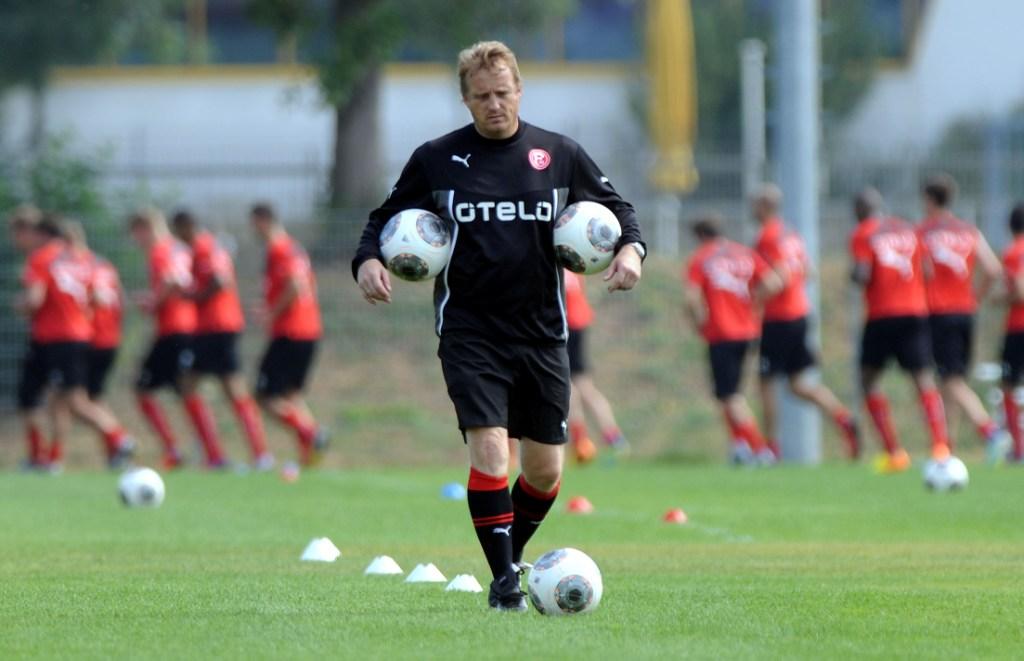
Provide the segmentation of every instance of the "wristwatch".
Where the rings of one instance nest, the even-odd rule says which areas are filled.
[[[638,254],[642,261],[645,259],[647,251],[643,244],[640,242],[632,242],[625,245],[630,246],[634,248]]]

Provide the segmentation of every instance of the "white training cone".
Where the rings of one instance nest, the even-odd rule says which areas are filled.
[[[483,591],[482,586],[474,576],[470,574],[459,574],[446,586],[445,591],[447,592],[451,591],[464,592],[479,593]]]
[[[446,578],[432,562],[425,564],[418,564],[405,580],[408,583],[429,582],[433,583],[446,582]]]
[[[341,556],[341,552],[330,539],[324,537],[313,539],[307,546],[302,554],[301,559],[303,561],[334,562],[337,558]]]
[[[364,571],[364,575],[399,575],[404,572],[394,559],[386,555],[382,555],[374,558]]]

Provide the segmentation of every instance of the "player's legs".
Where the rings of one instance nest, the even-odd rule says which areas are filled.
[[[860,455],[860,444],[858,428],[851,413],[839,400],[830,388],[820,382],[815,382],[810,378],[810,374],[805,370],[789,376],[789,386],[792,393],[800,399],[816,406],[832,420],[844,438],[850,458],[855,459]]]
[[[542,523],[558,495],[564,462],[564,446],[559,444],[541,443],[525,438],[521,442],[522,464],[521,474],[512,489],[511,497],[515,516],[512,534],[513,554],[513,562],[521,562],[525,546]]]
[[[576,375],[573,379],[573,390],[579,389],[584,409],[597,421],[604,441],[607,445],[617,448],[621,446],[623,450],[627,442],[618,425],[610,402],[596,386],[588,373]]]
[[[287,338],[279,337],[272,340],[261,358],[256,388],[257,401],[269,415],[294,432],[298,443],[301,463],[308,465],[316,462],[318,453],[325,449],[328,441],[327,434],[317,423],[302,394],[315,352],[315,342],[292,341]]]
[[[254,460],[259,467],[268,468],[273,465],[273,458],[268,452],[263,424],[258,405],[249,393],[244,379],[238,371],[219,378],[225,395],[232,403],[235,414],[243,428]]]
[[[71,430],[73,415],[71,406],[67,392],[55,392],[51,398],[49,408],[51,423],[51,442],[47,452],[46,462],[50,470],[59,472],[64,457],[64,447]]]
[[[709,345],[709,360],[711,367],[714,394],[730,434],[732,444],[731,457],[732,463],[743,464],[752,463],[756,458],[763,462],[769,462],[774,459],[774,455],[768,448],[765,440],[758,429],[754,415],[740,389],[744,362],[750,343],[746,341],[727,341]]]
[[[19,414],[23,422],[26,438],[26,455],[23,466],[28,470],[45,467],[47,451],[44,433],[46,417],[42,404],[49,380],[49,368],[45,365],[42,346],[31,342],[22,361],[17,395]]]
[[[777,419],[778,415],[776,395],[775,376],[761,374],[759,378],[758,387],[762,413],[762,427],[766,436],[766,444],[775,451],[778,447],[777,436]]]
[[[1017,462],[1024,461],[1024,431],[1021,426],[1020,409],[1016,401],[1014,391],[1024,377],[1024,333],[1007,333],[1004,338],[1004,343],[1002,353],[1002,379],[1003,403],[1007,428],[1012,440],[1012,447],[1008,456],[1011,461]],[[1001,457],[990,457],[991,461],[996,462],[1002,459]]]
[[[165,387],[179,388],[179,345],[176,336],[167,336],[155,340],[140,368],[135,387],[136,401],[141,413],[162,444],[164,456],[162,461],[164,468],[171,469],[180,466],[181,462],[177,439],[164,410],[157,397],[159,389]]]
[[[195,360],[201,356],[208,356],[210,349],[200,335],[194,338],[182,339],[178,363],[178,390],[182,398],[186,413],[204,449],[207,466],[213,468],[223,468],[227,462],[222,448],[216,421],[210,408],[199,392],[199,385],[206,368]]]
[[[933,361],[933,348],[929,320],[924,317],[908,317],[899,319],[894,340],[896,358],[901,368],[911,375],[918,393],[919,400],[931,441],[932,457],[941,459],[950,456],[950,445],[943,401],[936,384],[932,369]]]
[[[902,330],[897,325],[897,320],[887,318],[867,321],[862,334],[859,363],[860,371],[860,384],[865,408],[868,412],[885,452],[876,463],[876,469],[884,473],[900,472],[910,467],[909,456],[900,444],[892,420],[890,406],[887,398],[880,386],[880,380],[886,364],[894,352],[894,347]]]
[[[475,531],[495,581],[502,581],[504,590],[511,592],[514,575],[512,533],[514,516],[513,507],[508,481],[508,434],[505,428],[491,426],[467,428],[464,433],[469,454],[470,470],[467,491],[467,501]]]
[[[108,462],[113,466],[117,466],[132,453],[134,449],[133,444],[117,418],[107,407],[97,404],[90,399],[85,386],[77,386],[62,393],[61,397],[67,404],[74,416],[88,425],[103,438]]]
[[[572,382],[568,420],[570,437],[573,447],[576,460],[582,464],[588,463],[596,457],[597,449],[589,435],[586,422],[586,410],[577,380],[585,374],[588,366],[585,352],[586,340],[586,329],[569,329],[566,347],[570,370],[570,377]]]

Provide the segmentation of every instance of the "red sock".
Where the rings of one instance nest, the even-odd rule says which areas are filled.
[[[588,436],[585,422],[581,420],[575,420],[570,422],[570,435],[571,441],[574,445],[580,442]]]
[[[38,427],[32,423],[26,424],[27,456],[29,462],[35,464],[39,464],[44,462],[44,442],[42,434]]]
[[[750,448],[754,453],[758,453],[766,447],[766,441],[757,428],[756,424],[753,420],[739,421],[726,413],[726,421],[734,440],[739,439],[746,441]]]
[[[198,434],[206,452],[208,462],[213,464],[222,462],[224,458],[215,424],[209,409],[199,395],[193,394],[184,398],[185,408]]]
[[[991,419],[977,427],[977,431],[982,440],[986,442],[990,440],[998,431],[998,427],[994,421]]]
[[[615,445],[623,439],[622,431],[617,427],[610,427],[610,428],[602,430],[602,438],[607,445]]]
[[[943,400],[937,389],[932,388],[920,392],[919,399],[924,412],[931,439],[933,449],[945,446],[952,449],[952,445],[947,432]]]
[[[833,417],[834,423],[840,430],[847,445],[847,448],[851,456],[856,457],[859,451],[856,429],[851,413],[844,408],[837,411]]]
[[[63,458],[63,444],[61,439],[53,439],[49,448],[48,459],[49,463],[60,463]]]
[[[114,430],[104,433],[103,437],[106,449],[109,455],[113,455],[121,446],[126,433],[123,428],[117,426]]]
[[[776,458],[781,458],[781,449],[776,439],[772,439],[768,438],[770,439],[765,439],[765,444],[767,448],[771,451]]]
[[[257,406],[252,397],[247,396],[233,401],[233,406],[237,416],[241,423],[248,441],[254,458],[259,458],[267,453],[267,447],[263,425]]]
[[[517,562],[522,560],[524,547],[544,520],[559,492],[560,483],[556,483],[550,491],[544,492],[537,489],[528,483],[521,474],[511,491],[511,497],[514,515],[513,519],[512,538],[513,561]]]
[[[879,434],[887,454],[893,455],[901,449],[894,429],[892,425],[891,416],[888,401],[885,395],[881,393],[872,393],[866,397],[865,404]]]
[[[278,416],[280,421],[287,426],[295,431],[299,442],[301,446],[307,446],[311,444],[316,432],[316,426],[314,422],[303,417],[298,409],[293,407],[289,406],[284,413]]]
[[[1012,438],[1013,444],[1012,452],[1015,459],[1019,459],[1024,457],[1024,437],[1020,425],[1020,411],[1014,398],[1012,389],[1004,389],[1003,394],[1003,400],[1006,419],[1006,425]]]
[[[510,571],[513,559],[512,531],[514,527],[513,503],[509,492],[507,475],[493,476],[471,468],[467,486],[467,502],[474,527],[483,551],[493,574],[496,578]]]
[[[136,398],[141,411],[159,437],[167,454],[176,454],[176,440],[162,408],[154,396],[146,394],[141,394]]]

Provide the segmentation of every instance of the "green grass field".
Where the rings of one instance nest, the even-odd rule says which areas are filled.
[[[560,506],[572,495],[587,495],[597,508],[591,516],[554,513],[528,549],[528,557],[559,546],[578,546],[593,556],[604,571],[605,598],[596,613],[571,619],[488,612],[482,595],[444,593],[441,585],[405,585],[400,578],[361,575],[372,556],[387,552],[406,569],[431,560],[448,576],[471,571],[486,585],[485,567],[462,503],[441,500],[441,484],[465,477],[462,469],[403,469],[308,472],[292,485],[273,475],[210,475],[187,472],[168,476],[168,499],[158,510],[128,510],[117,503],[114,475],[77,472],[58,477],[9,474],[0,479],[0,658],[339,658],[667,658],[1020,657],[1024,638],[1024,471],[972,466],[972,484],[964,494],[928,494],[916,472],[880,478],[861,465],[745,471],[720,466],[633,465],[570,471],[565,478]],[[327,535],[344,551],[335,564],[301,563],[297,558],[310,538]],[[684,527],[662,524],[659,515],[672,506],[684,507],[691,519]]]

